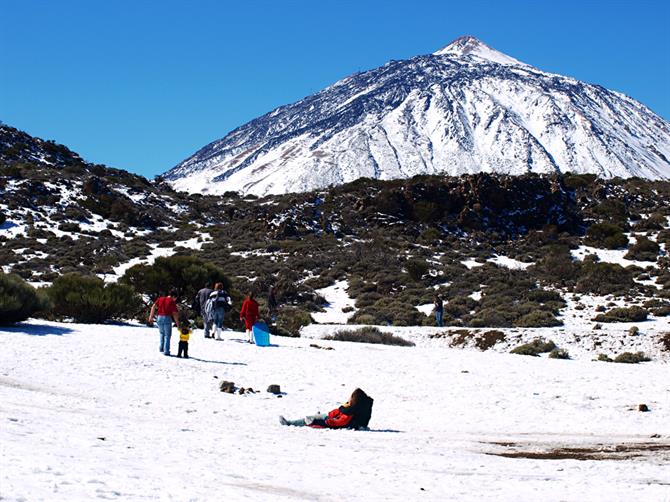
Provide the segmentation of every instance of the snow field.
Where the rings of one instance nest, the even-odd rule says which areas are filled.
[[[273,347],[259,348],[242,342],[242,333],[226,332],[224,342],[203,339],[201,330],[192,335],[189,361],[159,354],[157,329],[137,326],[62,324],[34,321],[0,330],[4,350],[0,363],[0,488],[6,500],[366,500],[595,500],[668,499],[667,449],[621,460],[544,460],[493,456],[510,448],[495,443],[514,443],[524,451],[542,451],[561,446],[591,447],[633,443],[670,444],[670,406],[666,364],[656,362],[634,365],[555,360],[433,347],[410,348],[318,341],[334,351],[309,347],[315,340],[272,337]],[[375,399],[370,431],[333,431],[279,426],[277,416],[297,417],[334,408],[359,385]],[[248,395],[231,395],[218,392],[218,383],[225,379],[262,392]],[[264,391],[269,384],[280,384],[285,395],[280,399]],[[651,413],[635,412],[638,403],[647,403]],[[172,353],[176,353],[176,338],[173,334]]]

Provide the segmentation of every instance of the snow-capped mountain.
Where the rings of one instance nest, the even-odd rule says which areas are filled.
[[[568,77],[547,73],[508,56],[471,37],[461,37],[437,52],[400,61],[392,61],[379,68],[355,74],[293,104],[283,106],[236,129],[223,138],[209,144],[164,175],[176,190],[207,193],[235,191],[260,195],[304,191],[343,183],[362,177],[385,179],[404,178],[419,174],[441,174],[456,175],[483,171],[513,174],[559,172],[595,173],[602,177],[641,177],[653,179],[670,179],[670,123],[630,97]]]

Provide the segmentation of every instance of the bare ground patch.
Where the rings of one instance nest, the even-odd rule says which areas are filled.
[[[540,447],[528,444],[509,442],[490,442],[486,444],[504,447],[504,451],[485,452],[485,454],[511,458],[551,460],[624,460],[645,459],[663,462],[670,462],[670,443],[664,442],[645,442],[610,444],[598,444],[590,446],[568,447],[563,446],[559,447],[552,446]]]

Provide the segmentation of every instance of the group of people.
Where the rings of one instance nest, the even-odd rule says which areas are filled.
[[[170,356],[170,342],[173,322],[178,328],[180,338],[177,357],[188,358],[188,344],[192,331],[190,321],[185,313],[180,313],[177,303],[177,290],[172,290],[166,295],[161,295],[152,305],[148,320],[150,325],[156,320],[160,338],[159,349],[164,355]],[[193,310],[200,313],[203,320],[204,330],[204,337],[221,340],[226,310],[232,307],[232,302],[222,283],[216,282],[211,289],[208,284],[198,292],[193,303]],[[240,312],[240,319],[245,325],[247,339],[248,343],[254,343],[253,326],[260,318],[260,310],[253,291],[250,291],[242,304]],[[276,319],[277,302],[273,286],[268,295],[268,312],[272,319]]]
[[[326,414],[320,413],[289,421],[282,416],[279,417],[281,425],[306,426],[317,428],[331,428],[336,429],[345,428],[358,429],[367,427],[371,414],[373,399],[357,387],[347,402]],[[166,356],[170,356],[170,343],[173,321],[178,327],[179,336],[178,357],[188,358],[188,343],[192,330],[188,317],[180,313],[177,304],[177,291],[173,290],[167,295],[162,295],[153,303],[148,320],[150,325],[156,320],[160,336],[159,350]],[[231,306],[231,300],[221,283],[215,283],[213,289],[207,286],[198,291],[192,307],[202,315],[205,333],[205,338],[213,338],[220,339],[226,309]],[[248,341],[253,344],[253,325],[259,318],[259,307],[252,290],[243,302],[240,312],[240,319],[245,325]],[[268,313],[273,320],[276,316],[277,306],[274,288],[271,288],[268,297]]]

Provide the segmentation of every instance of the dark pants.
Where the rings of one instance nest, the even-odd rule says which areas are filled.
[[[182,357],[182,353],[185,358],[188,358],[188,341],[181,341],[180,339],[178,346],[178,356],[176,357]]]

